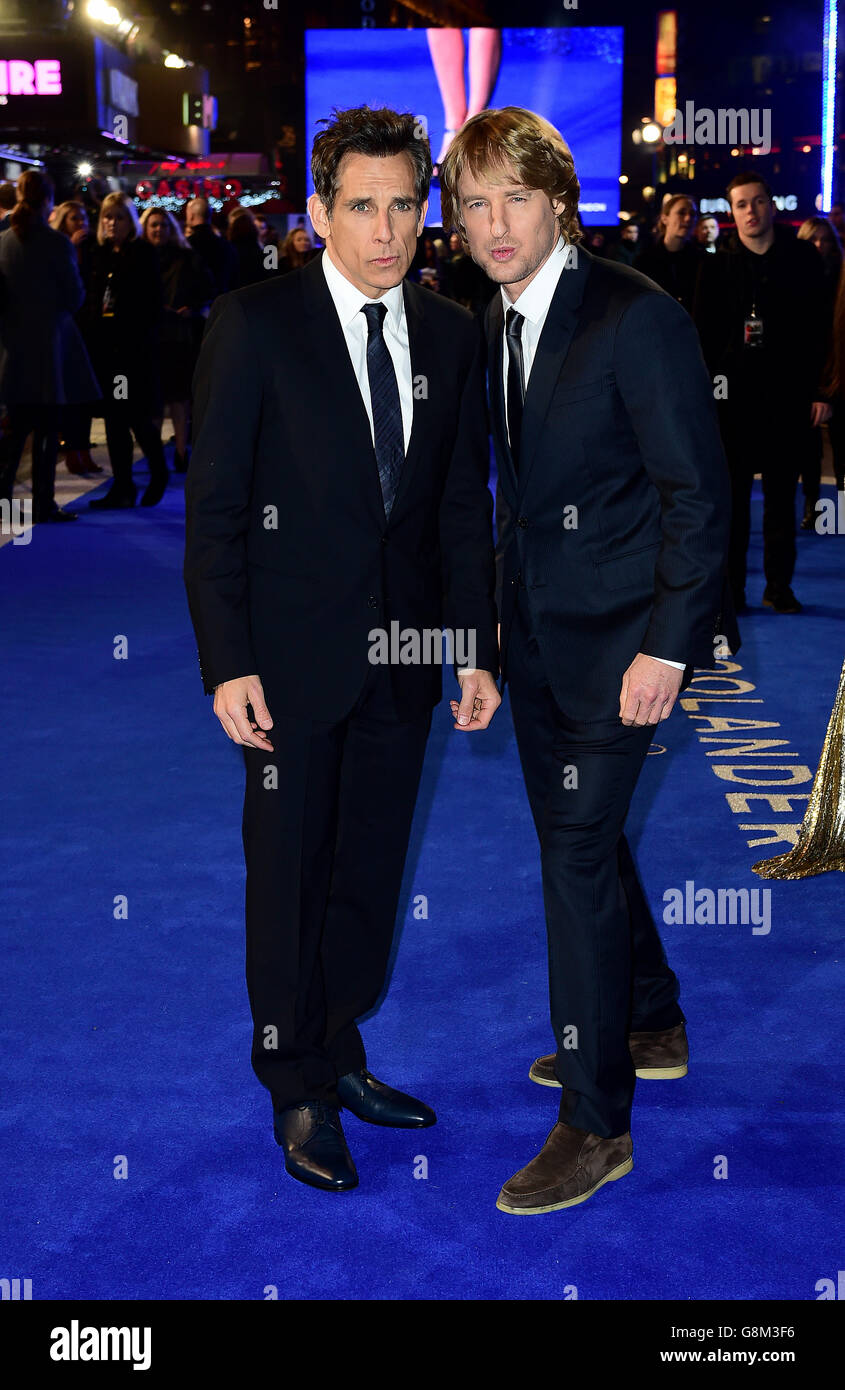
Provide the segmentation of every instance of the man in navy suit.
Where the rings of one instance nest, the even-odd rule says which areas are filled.
[[[739,645],[732,623],[721,617],[731,495],[710,382],[688,313],[654,283],[627,266],[596,258],[579,246],[579,185],[569,147],[551,124],[530,111],[510,107],[472,117],[450,147],[441,172],[444,225],[458,228],[478,265],[501,286],[486,314],[491,415],[504,507],[499,510],[499,548],[502,559],[501,667],[508,682],[523,774],[540,842],[548,939],[551,1009],[557,1053],[537,1060],[529,1073],[538,1083],[562,1088],[559,1118],[540,1153],[503,1186],[497,1205],[509,1213],[540,1213],[579,1203],[632,1169],[630,1118],[636,1076],[676,1078],[687,1070],[687,1044],[677,979],[669,967],[623,832],[629,804],[657,722],[667,718],[694,665],[712,666],[717,633]]]

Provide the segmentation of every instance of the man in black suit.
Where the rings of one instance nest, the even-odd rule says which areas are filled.
[[[246,780],[243,832],[246,866],[247,980],[253,1016],[252,1067],[273,1098],[275,1133],[291,1175],[313,1186],[342,1191],[359,1181],[339,1120],[340,1105],[374,1124],[419,1128],[435,1121],[431,1108],[371,1076],[356,1020],[377,1001],[384,982],[415,799],[433,707],[441,696],[441,672],[426,633],[453,632],[461,689],[455,727],[472,733],[487,726],[500,701],[488,457],[480,328],[465,310],[404,281],[424,221],[431,170],[430,150],[413,115],[363,108],[337,113],[314,143],[309,213],[327,250],[300,270],[222,296],[213,306],[194,380],[195,445],[187,480],[186,584],[205,688],[227,735],[245,748]],[[401,637],[384,665],[386,635]]]
[[[668,716],[693,663],[712,666],[723,589],[730,495],[712,393],[694,327],[683,308],[644,276],[578,248],[578,183],[570,151],[557,131],[536,114],[512,106],[471,118],[450,147],[441,172],[444,224],[458,226],[478,264],[502,287],[487,312],[491,412],[506,522],[499,518],[503,574],[500,665],[508,680],[520,758],[540,844],[549,951],[551,1014],[557,1050],[531,1067],[532,1080],[563,1088],[558,1120],[540,1154],[503,1186],[497,1205],[507,1213],[544,1212],[579,1203],[632,1168],[630,1120],[636,1076],[675,1077],[687,1072],[686,1036],[677,980],[669,967],[623,832],[629,803],[656,724]]]

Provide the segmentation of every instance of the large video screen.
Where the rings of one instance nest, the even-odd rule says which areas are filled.
[[[390,30],[365,28],[310,30],[306,32],[306,120],[309,158],[308,193],[314,192],[310,174],[310,151],[320,118],[329,116],[333,107],[388,106],[425,118],[435,162],[445,150],[451,130],[483,108],[518,104],[541,114],[560,130],[572,150],[581,187],[581,216],[585,225],[614,225],[618,220],[621,135],[623,32],[622,27]],[[432,185],[427,225],[441,225],[440,192],[436,178]]]

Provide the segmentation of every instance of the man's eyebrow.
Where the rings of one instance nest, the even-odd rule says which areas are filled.
[[[515,183],[511,185],[497,185],[505,194],[516,192],[529,192],[527,185]],[[475,191],[463,195],[461,202],[471,201],[476,198],[487,196],[482,191]]]
[[[373,202],[373,195],[361,195],[359,196],[351,196],[344,200],[344,205],[351,206],[360,203]],[[391,196],[391,201],[401,201],[416,204],[418,201],[415,194],[400,194],[398,193]]]

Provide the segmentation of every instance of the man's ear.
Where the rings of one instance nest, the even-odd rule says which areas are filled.
[[[307,209],[309,217],[314,228],[321,240],[325,241],[330,234],[330,219],[322,199],[314,192],[307,201]]]
[[[425,224],[425,219],[429,204],[428,199],[421,205],[416,233],[418,237],[421,233]]]

